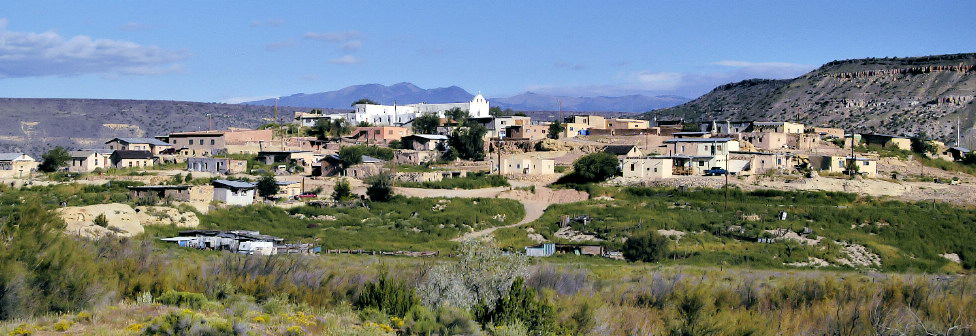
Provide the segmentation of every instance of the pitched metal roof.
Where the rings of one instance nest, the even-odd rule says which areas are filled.
[[[111,155],[118,159],[151,159],[154,155],[148,151],[136,151],[120,150],[116,151]]]
[[[17,159],[24,155],[24,153],[0,153],[0,161],[12,161]]]
[[[82,150],[78,151],[69,151],[69,155],[70,154],[72,158],[84,158],[89,156],[95,153],[94,151],[85,150]]]
[[[442,135],[422,134],[413,134],[405,137],[416,137],[429,140],[446,140],[449,138],[446,136]]]
[[[249,189],[257,187],[255,184],[248,182],[241,181],[219,180],[214,180],[213,183],[215,187],[219,186],[223,186],[236,189]]]
[[[115,138],[105,143],[112,142],[116,140],[119,140],[123,142],[135,144],[147,144],[159,146],[171,146],[171,144],[161,141],[157,139],[149,138]]]
[[[603,152],[616,155],[625,155],[629,153],[636,145],[612,145],[604,147]]]
[[[735,139],[729,138],[673,138],[664,141],[664,143],[668,143],[691,142],[701,142],[705,143],[714,142],[727,142]]]
[[[383,162],[383,160],[373,157],[365,155],[362,155],[361,157],[361,161],[364,163],[378,163]]]

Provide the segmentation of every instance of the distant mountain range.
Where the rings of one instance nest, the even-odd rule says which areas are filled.
[[[830,62],[798,78],[781,80],[753,79],[723,85],[688,103],[643,114],[642,118],[653,119],[683,118],[687,121],[742,120],[800,121],[807,124],[839,127],[860,132],[875,132],[902,135],[911,135],[923,132],[934,138],[955,144],[957,122],[961,125],[962,145],[976,145],[976,98],[976,53],[916,57],[851,59]]]
[[[378,103],[388,105],[395,104],[467,102],[475,96],[460,87],[454,86],[444,88],[422,89],[411,83],[399,83],[388,86],[372,84],[350,86],[339,90],[309,94],[296,94],[279,98],[278,104],[286,106],[299,106],[313,108],[350,108],[351,103],[363,98],[368,98]],[[490,105],[521,111],[555,111],[560,109],[560,100],[562,104],[562,110],[572,112],[641,112],[678,105],[690,100],[686,98],[675,96],[656,96],[632,95],[613,97],[604,96],[594,97],[575,97],[551,95],[529,92],[510,97],[489,98]],[[275,104],[274,98],[243,103],[245,104],[271,106]]]
[[[114,137],[149,137],[166,134],[170,132],[207,130],[212,117],[213,129],[226,129],[230,127],[254,128],[274,120],[273,107],[229,104],[189,102],[181,101],[91,99],[29,98],[0,98],[0,152],[26,152],[38,158],[41,153],[56,146],[62,146],[70,149],[93,148],[105,148],[104,142]],[[303,111],[303,108],[279,107],[279,119],[290,122],[294,111]]]

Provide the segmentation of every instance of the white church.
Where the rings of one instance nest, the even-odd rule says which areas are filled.
[[[470,102],[462,103],[453,103],[431,104],[424,103],[401,105],[387,105],[355,104],[353,112],[346,113],[344,117],[353,124],[357,124],[361,122],[367,122],[373,125],[403,126],[420,116],[429,113],[435,113],[440,117],[444,117],[446,111],[455,108],[459,108],[463,110],[467,110],[472,118],[490,117],[489,110],[489,103],[481,94],[477,94]]]

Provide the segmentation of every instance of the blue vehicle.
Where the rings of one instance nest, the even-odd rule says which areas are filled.
[[[706,172],[704,172],[706,176],[718,176],[730,174],[727,170],[720,167],[713,167],[710,169],[704,171]]]

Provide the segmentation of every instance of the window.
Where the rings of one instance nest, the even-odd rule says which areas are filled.
[[[705,167],[705,163],[704,161],[700,161],[699,160],[698,165],[703,167],[704,165]]]
[[[658,168],[654,168],[653,170],[655,173],[658,172]]]
[[[630,166],[630,170],[633,171],[635,171],[635,165],[633,162]]]
[[[189,141],[189,145],[193,145],[194,144],[194,140],[190,139]]]
[[[210,140],[210,145],[215,145],[215,140],[213,139]]]

